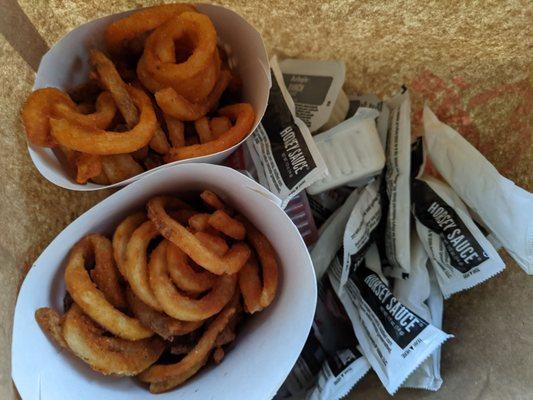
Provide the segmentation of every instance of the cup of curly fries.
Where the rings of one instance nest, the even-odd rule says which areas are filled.
[[[12,343],[12,378],[21,396],[25,400],[70,398],[83,399],[248,399],[271,399],[282,384],[300,354],[312,324],[316,303],[316,279],[308,251],[296,227],[279,206],[271,193],[241,173],[223,166],[196,163],[170,166],[152,173],[118,191],[77,218],[54,239],[33,264],[21,287],[15,310]],[[195,288],[196,278],[207,274],[206,287]],[[187,271],[178,269],[179,260],[188,260]],[[178,271],[188,274],[176,277]]]
[[[68,33],[43,56],[35,79],[34,90],[22,108],[22,120],[28,139],[28,150],[36,168],[50,182],[69,190],[88,191],[126,185],[154,171],[185,163],[205,163],[218,164],[231,154],[257,127],[266,109],[271,81],[268,58],[262,38],[257,30],[236,13],[222,6],[205,4],[168,4],[111,15],[86,23]]]

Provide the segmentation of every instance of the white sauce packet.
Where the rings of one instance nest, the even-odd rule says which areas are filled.
[[[365,262],[351,272],[342,292],[337,294],[351,320],[363,354],[367,359],[388,392],[393,395],[414,370],[418,367],[451,336],[437,328],[402,304],[393,294],[389,288],[386,279],[380,271],[379,258],[377,246],[372,245],[365,256]],[[334,288],[338,288],[342,269],[341,261],[336,256],[327,272]]]
[[[286,87],[294,101],[296,109],[296,114],[309,128],[312,133],[322,130],[330,129],[344,120],[349,109],[349,101],[342,89],[345,79],[345,65],[342,61],[332,60],[283,59],[279,64]]]
[[[325,164],[307,127],[295,114],[294,104],[284,85],[283,78],[276,58],[271,59],[272,83],[269,100],[265,114],[260,124],[245,143],[257,172],[260,184],[268,189],[279,198],[283,209],[293,197],[319,179],[325,174],[326,170]]]
[[[381,173],[385,163],[385,156],[378,134],[375,120],[379,115],[379,111],[369,108],[359,107],[355,115],[326,131],[314,136],[315,142],[320,153],[326,164],[327,172],[322,179],[317,180],[306,190],[311,194],[317,194],[350,183],[359,186],[365,184],[375,176]]]
[[[354,115],[359,107],[363,107],[375,109],[380,113],[376,120],[377,130],[383,147],[385,150],[390,111],[386,103],[373,94],[366,94],[364,95],[352,95],[348,96],[349,100],[349,108],[347,118],[348,118]]]
[[[446,299],[453,294],[473,287],[502,271],[506,266],[492,245],[471,218],[466,207],[450,186],[430,176],[425,175],[412,181],[412,190],[413,211],[416,221],[416,230],[429,256],[442,292]]]
[[[369,363],[357,348],[357,342],[350,321],[327,276],[324,276],[318,286],[318,296],[317,307],[313,327],[304,348],[293,369],[278,393],[275,399],[292,398],[302,398],[314,400],[337,400],[345,396],[350,390],[370,369]]]
[[[443,302],[443,298],[434,275],[430,276],[427,265],[429,258],[421,242],[418,238],[414,229],[411,234],[411,271],[408,277],[395,279],[393,293],[399,301],[422,318],[437,328],[441,329],[442,324]],[[440,365],[441,349],[439,347],[412,373],[402,385],[402,387],[411,388],[417,388],[436,391],[441,387],[443,381],[440,372]]]
[[[439,120],[426,104],[424,108],[423,120],[425,136],[430,158],[438,171],[453,188],[459,196],[479,217],[521,267],[529,274],[533,274],[533,194],[517,186],[511,181],[500,175],[493,165],[466,140],[456,131]]]
[[[372,236],[380,221],[382,215],[381,210],[381,198],[380,193],[381,179],[377,179],[360,190],[362,191],[354,205],[344,229],[343,240],[343,264],[341,277],[339,282],[340,286],[336,289],[342,291],[344,286],[347,282],[350,271],[355,270],[359,264],[361,264],[370,245],[373,241]]]
[[[319,237],[310,253],[317,278],[319,281],[324,274],[340,248],[342,247],[343,237],[346,225],[351,213],[363,190],[364,189],[354,189],[341,207],[330,216],[322,226],[319,232]]]
[[[385,231],[385,247],[387,258],[393,268],[392,275],[401,277],[404,273],[408,274],[410,269],[409,241],[410,233],[410,179],[411,169],[410,165],[411,151],[411,134],[410,117],[411,107],[409,93],[405,87],[402,93],[389,100],[387,104],[390,110],[390,114],[387,138],[386,152],[386,164],[385,183],[388,200],[389,198]]]

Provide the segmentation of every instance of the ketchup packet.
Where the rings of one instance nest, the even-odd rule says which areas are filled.
[[[405,87],[402,92],[387,102],[390,112],[386,149],[386,163],[385,184],[388,201],[387,210],[383,212],[386,216],[385,235],[385,247],[387,258],[393,268],[392,272],[394,276],[400,277],[404,274],[408,274],[410,269],[409,241],[410,231],[410,178],[411,170],[410,161],[411,153],[410,100],[409,93]]]
[[[437,328],[441,329],[442,324],[443,304],[443,297],[436,280],[434,273],[429,273],[427,265],[429,260],[421,242],[418,238],[414,229],[411,234],[411,271],[408,277],[404,278],[395,279],[393,293],[399,301],[422,318],[430,323]],[[415,388],[437,391],[441,386],[443,381],[440,372],[440,367],[441,349],[439,347],[412,373],[402,385],[402,387]]]
[[[504,269],[505,265],[495,249],[471,218],[466,207],[450,186],[430,176],[425,175],[420,178],[415,178],[412,183],[412,191],[413,211],[416,221],[416,230],[429,256],[444,297],[447,298],[453,294],[472,287],[490,278]]]
[[[352,270],[342,292],[337,292],[351,321],[362,352],[390,394],[394,394],[410,375],[414,371],[451,336],[443,332],[400,302],[389,287],[388,281],[382,273],[379,255],[376,245],[371,245],[363,261],[356,269]],[[333,287],[338,289],[342,270],[342,261],[339,254],[333,261],[328,271]]]
[[[430,158],[435,167],[460,197],[479,217],[521,267],[529,274],[533,274],[533,194],[517,186],[510,180],[500,175],[494,166],[465,139],[456,131],[439,120],[426,104],[423,116],[424,132]]]
[[[318,295],[317,308],[312,330],[302,352],[293,369],[278,393],[276,399],[295,397],[316,400],[337,400],[347,395],[350,390],[370,369],[370,365],[357,348],[357,342],[350,321],[331,284],[328,277],[324,276],[318,286]]]
[[[260,124],[247,141],[246,145],[256,169],[260,184],[267,188],[280,199],[283,209],[293,197],[324,175],[326,167],[307,126],[300,119],[295,117],[294,104],[285,87],[281,73],[275,56],[271,61],[272,85],[266,112]]]

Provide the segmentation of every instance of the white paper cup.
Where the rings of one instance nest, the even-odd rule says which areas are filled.
[[[312,323],[316,304],[316,281],[313,267],[305,245],[297,229],[270,193],[254,181],[230,168],[206,164],[190,164],[169,167],[155,172],[115,193],[79,217],[57,236],[44,251],[31,268],[21,287],[15,310],[12,347],[12,377],[23,400],[92,399],[201,399],[270,399],[281,385],[295,363],[306,340]],[[256,314],[246,323],[237,338],[234,348],[229,351],[221,364],[201,372],[183,386],[165,394],[153,395],[132,379],[104,376],[91,370],[89,366],[53,343],[42,331],[34,319],[37,308],[49,306],[61,312],[65,292],[64,277],[65,262],[70,248],[81,238],[91,232],[110,233],[126,215],[143,207],[148,199],[154,195],[204,189],[210,189],[220,194],[225,201],[247,217],[269,238],[279,257],[281,267],[279,288],[275,301],[265,310]]]
[[[268,56],[261,36],[257,30],[236,13],[221,6],[205,4],[196,4],[197,9],[210,17],[218,33],[219,42],[228,50],[228,60],[233,70],[237,72],[243,82],[242,93],[243,101],[251,103],[257,116],[251,133],[258,125],[266,110],[271,82]],[[34,90],[46,87],[56,87],[66,91],[87,81],[90,67],[88,49],[93,48],[104,49],[103,33],[108,24],[137,10],[133,10],[97,19],[80,26],[67,34],[43,56],[35,79]],[[166,164],[113,185],[98,185],[90,182],[84,185],[76,183],[68,174],[51,149],[28,145],[28,149],[35,166],[46,179],[63,188],[80,191],[90,191],[126,185],[157,170],[166,169],[173,165],[195,162],[212,163],[219,163],[226,158],[238,147],[240,143],[223,151],[210,155]]]

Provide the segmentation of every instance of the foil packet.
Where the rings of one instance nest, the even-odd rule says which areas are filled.
[[[275,57],[271,61],[272,83],[269,100],[265,114],[260,124],[245,143],[257,173],[259,183],[268,189],[280,199],[280,203],[283,209],[293,197],[319,179],[326,173],[326,167],[307,126],[296,116],[294,104],[285,87],[282,75]]]

